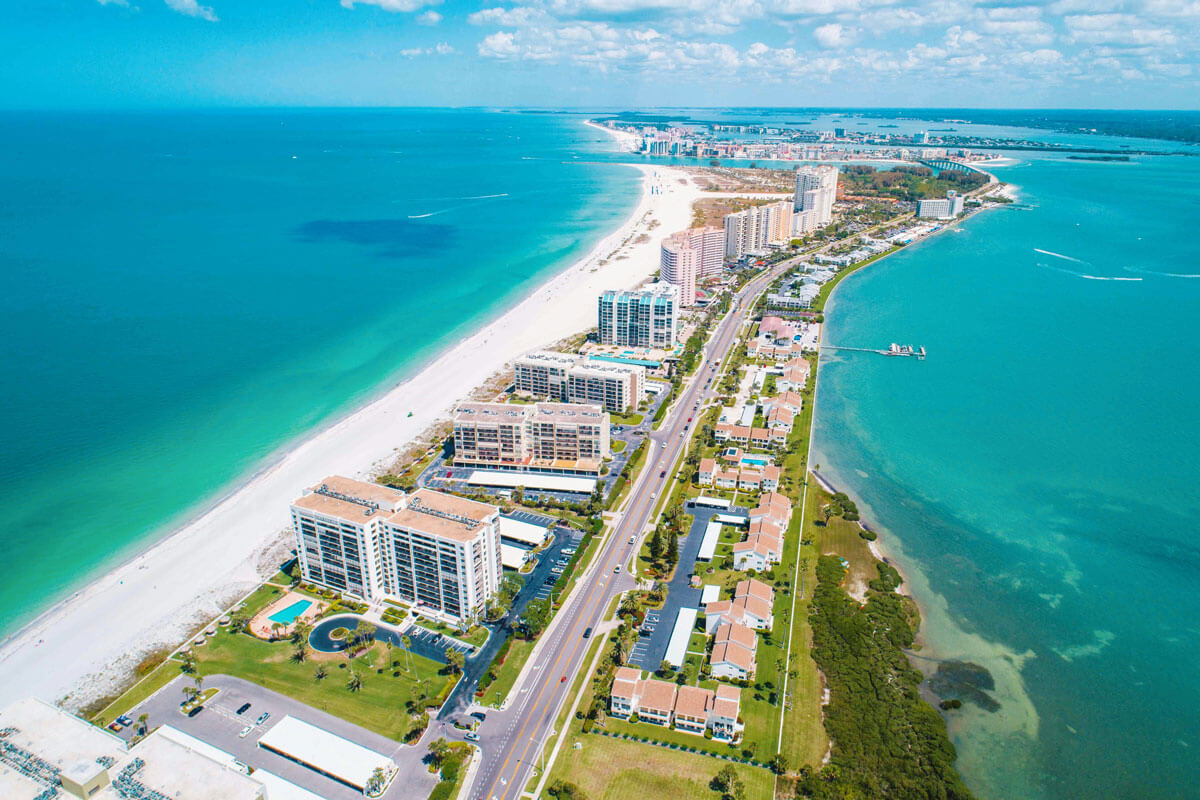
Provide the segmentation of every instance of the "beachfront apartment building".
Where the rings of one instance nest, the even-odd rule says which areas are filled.
[[[739,258],[746,255],[764,253],[773,246],[781,245],[790,240],[792,233],[792,223],[793,205],[791,201],[784,200],[778,202],[755,206],[725,216],[723,222],[725,234],[725,254],[727,258]]]
[[[673,726],[675,730],[702,736],[706,730],[711,730],[715,740],[733,742],[739,738],[744,728],[740,720],[740,690],[735,687],[723,685],[714,690],[692,686],[677,686],[672,682],[653,679],[643,679],[639,670],[629,667],[619,667],[616,672],[610,694],[610,714],[621,719],[628,719],[637,714],[639,720],[665,726]]]
[[[598,337],[601,344],[633,347],[670,349],[675,346],[678,327],[678,310],[681,304],[679,286],[669,282],[658,282],[630,291],[607,290],[600,295],[598,302]]]
[[[491,469],[533,470],[569,474],[599,474],[604,460],[610,456],[609,415],[600,405],[544,402],[529,405],[479,402],[459,403],[454,412],[454,464],[460,466],[479,466]]]
[[[695,306],[696,286],[708,278],[719,276],[723,271],[726,245],[724,228],[703,227],[680,231],[665,238],[661,243],[660,262],[660,279],[678,287],[681,307]]]
[[[644,397],[645,383],[645,367],[635,364],[616,363],[594,360],[587,357],[540,350],[514,360],[514,391],[568,403],[600,405],[607,412],[622,414],[635,411]]]
[[[836,167],[829,165],[797,167],[793,202],[792,231],[794,235],[803,235],[814,231],[832,222],[832,210],[837,191],[838,171]]]
[[[753,629],[736,622],[726,622],[717,626],[714,635],[714,643],[709,659],[712,677],[734,680],[750,680],[756,671],[756,661],[757,635]]]
[[[497,507],[425,489],[409,494],[392,488],[332,475],[294,501],[290,509],[303,580],[372,602],[390,598],[404,601],[433,616],[463,625],[478,618],[497,589],[502,572]]]
[[[944,198],[938,198],[919,200],[917,207],[917,218],[953,219],[962,213],[964,208],[964,197],[953,190],[949,190]]]

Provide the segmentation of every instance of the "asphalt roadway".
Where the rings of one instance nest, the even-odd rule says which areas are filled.
[[[583,580],[590,583],[572,594],[567,606],[559,611],[536,656],[526,668],[518,695],[503,712],[490,712],[478,730],[482,759],[466,797],[476,800],[516,800],[521,796],[546,743],[555,732],[554,722],[571,693],[573,682],[584,662],[591,640],[583,638],[586,630],[598,628],[609,604],[618,593],[634,587],[634,581],[625,570],[652,515],[659,496],[671,483],[675,465],[689,437],[695,405],[715,395],[714,387],[704,388],[735,342],[754,299],[781,273],[792,266],[797,259],[789,259],[771,267],[767,273],[753,280],[734,297],[734,304],[703,352],[703,360],[660,430],[651,434],[647,460],[619,519]]]

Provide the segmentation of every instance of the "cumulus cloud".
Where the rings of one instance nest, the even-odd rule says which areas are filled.
[[[214,22],[218,21],[218,17],[215,13],[213,8],[199,5],[198,0],[165,0],[167,6],[176,11],[182,14]]]
[[[116,6],[127,7],[129,6],[128,0],[97,0],[98,3],[103,6],[114,5]]]
[[[345,8],[352,9],[357,5],[364,5],[377,6],[382,10],[395,13],[415,11],[426,6],[439,4],[441,0],[340,0],[340,5]]]
[[[457,52],[452,46],[445,42],[441,42],[431,47],[422,47],[403,49],[399,51],[400,55],[406,57],[411,58],[430,55],[449,55]]]
[[[431,10],[428,10],[414,17],[417,24],[427,26],[435,26],[443,19],[442,15],[435,11]]]
[[[818,27],[813,32],[819,44],[828,49],[833,49],[845,46],[851,42],[854,33],[839,23],[829,23]]]

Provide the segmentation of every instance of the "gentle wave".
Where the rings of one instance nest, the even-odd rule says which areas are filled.
[[[1132,282],[1139,282],[1144,280],[1143,278],[1135,277],[1097,276],[1070,269],[1054,266],[1040,262],[1037,262],[1039,267],[1090,280]]]
[[[1200,274],[1184,273],[1178,273],[1164,272],[1131,267],[1125,267],[1126,271],[1143,274],[1167,277],[1189,279],[1200,279]]]
[[[1086,263],[1080,259],[1054,252],[1038,248],[1034,248],[1035,252],[1043,254],[1078,263]]]

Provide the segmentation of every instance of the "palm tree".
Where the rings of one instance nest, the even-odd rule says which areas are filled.
[[[355,672],[352,672],[346,684],[346,688],[352,692],[356,692],[360,690],[362,686],[362,677]]]
[[[149,716],[148,713],[141,713],[137,719],[139,728],[139,732],[144,735],[147,729]]]
[[[327,670],[324,664],[320,664],[317,668],[314,673],[314,679],[319,682],[327,677]]]
[[[400,639],[405,650],[408,667],[407,666],[407,671],[411,673],[411,649],[412,643],[410,637],[407,635],[403,635]]]
[[[294,625],[291,635],[291,641],[296,644],[306,643],[313,627],[309,621],[301,620]]]
[[[181,654],[181,671],[185,674],[192,674],[196,672],[196,659],[194,654],[189,649]]]

